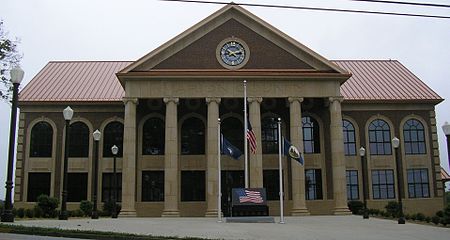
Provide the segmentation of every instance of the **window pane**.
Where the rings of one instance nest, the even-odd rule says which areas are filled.
[[[205,201],[205,171],[182,171],[181,174],[181,201]]]
[[[48,196],[50,195],[51,177],[51,173],[29,173],[28,176],[28,180],[27,201],[30,202],[36,202],[39,195],[44,194]]]
[[[203,121],[198,118],[193,117],[184,121],[182,126],[181,133],[181,154],[186,155],[198,155],[205,154],[205,127]]]
[[[86,124],[85,124],[81,122],[76,122],[70,125],[69,136],[69,157],[88,157],[89,151],[89,144],[90,138],[89,129]]]
[[[52,155],[53,134],[53,130],[50,124],[46,122],[43,121],[36,123],[33,127],[31,131],[30,148],[30,157],[51,157]]]
[[[88,173],[68,173],[67,186],[67,193],[68,191],[67,200],[69,202],[79,202],[83,200],[87,200],[88,177]]]
[[[144,155],[164,155],[165,139],[165,124],[163,120],[159,118],[151,118],[145,121],[143,128],[142,153]]]
[[[112,201],[112,198],[114,194],[114,184],[113,179],[114,181],[113,173],[103,173],[102,180],[102,202],[108,202]],[[122,190],[122,174],[120,173],[116,173],[117,178],[116,179],[116,192],[117,190],[115,197],[116,201],[121,202]]]
[[[143,171],[142,174],[142,202],[149,201],[153,202],[158,201],[164,201],[164,171]]]
[[[279,200],[279,170],[264,170],[263,173],[263,185],[265,189],[266,187],[266,194],[267,200]]]
[[[118,157],[122,157],[123,155],[123,135],[124,127],[122,123],[120,122],[114,121],[116,122],[111,122],[106,125],[102,138],[103,138],[103,157],[113,157],[113,156],[111,149],[115,144],[117,146],[119,150],[117,156]]]

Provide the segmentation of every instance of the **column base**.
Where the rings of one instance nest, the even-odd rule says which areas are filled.
[[[295,209],[292,209],[291,212],[291,216],[309,216],[310,214],[309,210],[306,208],[299,208]]]
[[[349,211],[348,207],[336,207],[333,212],[334,215],[350,215],[352,214],[350,210]]]
[[[161,216],[162,217],[180,217],[180,214],[178,210],[164,210]]]
[[[217,217],[217,209],[210,209],[212,210],[207,210],[205,214],[205,217]]]
[[[119,217],[122,218],[126,218],[137,217],[136,211],[134,210],[121,210],[119,214]]]

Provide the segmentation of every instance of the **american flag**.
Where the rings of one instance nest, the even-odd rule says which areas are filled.
[[[254,191],[241,189],[237,191],[239,198],[239,202],[242,203],[246,203],[248,202],[253,203],[263,203],[263,200],[259,191]]]
[[[256,141],[256,137],[254,131],[252,129],[252,125],[251,127],[250,120],[249,122],[247,118],[248,125],[247,132],[246,136],[249,142],[250,146],[250,151],[254,154],[256,154],[257,146]]]

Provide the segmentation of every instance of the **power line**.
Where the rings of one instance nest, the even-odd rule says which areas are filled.
[[[435,7],[446,8],[450,8],[450,5],[444,4],[429,3],[415,2],[404,2],[394,1],[376,0],[351,0],[349,1],[366,2],[379,3],[394,4],[409,5],[418,6]]]
[[[376,11],[358,10],[344,9],[330,8],[308,7],[299,6],[279,5],[260,4],[240,3],[234,2],[236,3],[215,2],[211,1],[195,0],[159,0],[162,1],[175,2],[198,3],[210,4],[223,5],[233,4],[237,5],[255,7],[277,8],[288,9],[306,10],[317,11],[339,12],[352,13],[367,14],[390,15],[397,16],[416,17],[431,18],[446,19],[450,19],[450,16],[435,15],[417,14],[409,13],[387,12]]]

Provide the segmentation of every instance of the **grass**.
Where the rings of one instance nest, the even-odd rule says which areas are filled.
[[[0,233],[24,234],[27,235],[50,236],[54,237],[77,238],[91,239],[106,240],[168,240],[204,240],[204,238],[200,238],[186,237],[185,238],[175,237],[153,236],[149,235],[141,235],[126,233],[106,232],[94,231],[69,230],[54,228],[33,227],[14,225],[4,224],[0,224]]]

